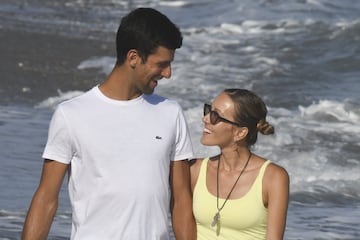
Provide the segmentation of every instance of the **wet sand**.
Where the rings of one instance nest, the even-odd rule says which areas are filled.
[[[0,80],[0,105],[6,105],[11,102],[21,104],[35,104],[51,96],[56,95],[58,89],[62,91],[75,90],[85,90],[90,88],[95,84],[104,80],[106,76],[95,70],[80,70],[76,68],[82,61],[88,59],[93,56],[115,56],[115,47],[113,42],[101,42],[97,40],[87,39],[79,39],[61,36],[2,29],[0,29],[0,37],[1,41],[0,48],[0,71],[1,75]]]

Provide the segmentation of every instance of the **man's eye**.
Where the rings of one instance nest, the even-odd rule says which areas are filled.
[[[165,68],[169,66],[171,64],[167,63],[160,63],[157,65],[161,68]]]

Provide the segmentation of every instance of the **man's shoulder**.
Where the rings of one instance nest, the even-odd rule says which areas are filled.
[[[78,95],[66,100],[62,102],[58,105],[58,108],[66,109],[68,108],[72,109],[73,108],[80,107],[80,108],[84,106],[84,104],[91,104],[91,101],[89,101],[94,95],[94,88],[79,94]]]

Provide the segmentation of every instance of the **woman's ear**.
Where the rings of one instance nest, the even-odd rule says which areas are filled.
[[[234,140],[236,142],[238,142],[244,139],[245,139],[248,134],[248,128],[246,127],[237,127],[235,131]]]

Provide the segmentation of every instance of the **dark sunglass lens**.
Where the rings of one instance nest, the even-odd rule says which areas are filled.
[[[210,113],[210,123],[214,125],[218,122],[218,118],[220,116],[216,113],[218,112],[212,111]]]

